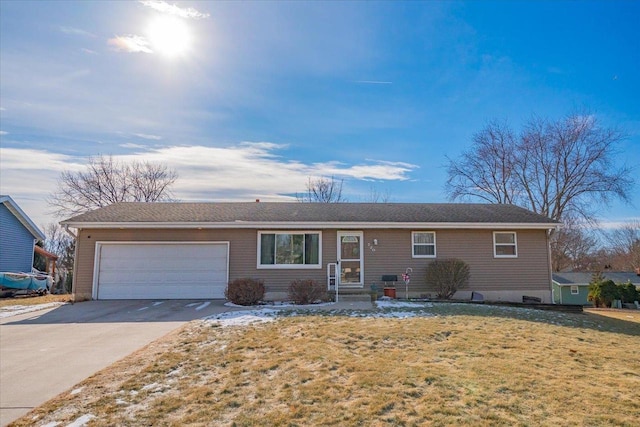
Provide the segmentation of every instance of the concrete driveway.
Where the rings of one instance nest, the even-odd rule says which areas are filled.
[[[224,301],[92,301],[65,305],[54,308],[6,318],[0,320],[0,424],[4,426],[98,371],[121,359],[136,350],[194,319],[237,309],[223,306]]]

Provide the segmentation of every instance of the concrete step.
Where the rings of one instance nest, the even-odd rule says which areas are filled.
[[[339,293],[338,297],[340,302],[371,302],[371,295],[368,293]]]

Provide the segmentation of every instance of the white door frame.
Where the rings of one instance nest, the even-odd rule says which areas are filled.
[[[362,231],[337,231],[337,252],[338,270],[337,274],[341,288],[351,287],[364,288],[364,256],[363,233]],[[359,259],[353,258],[345,258],[344,261],[341,257],[342,253],[341,247],[342,239],[344,236],[356,236],[359,240]],[[346,283],[341,279],[343,270],[342,261],[353,262],[358,261],[360,265],[360,283]]]

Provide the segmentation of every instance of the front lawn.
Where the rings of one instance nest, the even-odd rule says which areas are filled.
[[[54,422],[64,425],[77,420],[90,420],[88,425],[269,425],[374,425],[467,425],[471,426],[522,425],[636,425],[640,415],[640,323],[585,314],[565,314],[515,308],[449,304],[391,304],[371,312],[244,312],[192,323],[102,371],[20,419],[15,425],[41,425]]]

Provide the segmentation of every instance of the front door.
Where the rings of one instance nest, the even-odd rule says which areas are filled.
[[[340,287],[362,287],[364,282],[363,279],[363,232],[351,232],[341,231],[337,233],[338,239],[338,246],[337,250],[340,275]]]

